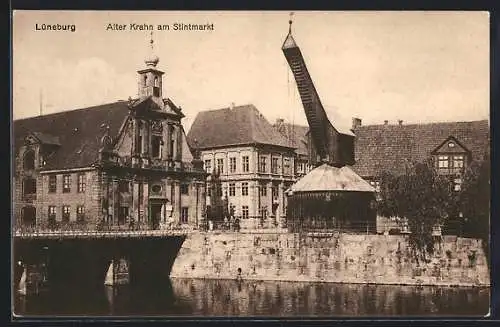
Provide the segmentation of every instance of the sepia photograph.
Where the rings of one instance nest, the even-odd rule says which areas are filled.
[[[490,307],[490,15],[483,11],[43,11],[15,10],[12,14],[12,96],[11,151],[12,318],[63,317],[183,317],[187,319],[210,317],[318,317],[331,319],[351,317],[489,317]]]

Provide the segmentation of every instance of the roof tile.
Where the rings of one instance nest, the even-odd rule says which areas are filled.
[[[291,147],[286,138],[277,131],[271,125],[253,104],[226,108],[199,112],[196,117],[187,136],[189,144],[202,149],[216,147],[257,143],[260,144],[268,144],[286,147]]]

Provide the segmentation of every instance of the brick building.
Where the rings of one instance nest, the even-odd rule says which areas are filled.
[[[489,152],[489,124],[487,120],[464,122],[449,122],[414,124],[405,124],[401,121],[391,125],[387,120],[383,124],[363,126],[360,118],[353,118],[352,125],[352,130],[355,134],[355,162],[352,169],[377,189],[380,184],[380,176],[384,171],[396,174],[403,174],[408,166],[415,162],[421,162],[432,157],[437,173],[454,177],[456,192],[461,189],[462,178],[466,168],[474,161],[481,162]],[[307,132],[301,136],[297,134],[298,140],[295,142],[307,142]],[[393,225],[379,217],[379,224]]]
[[[146,67],[138,72],[138,98],[14,121],[13,165],[14,169],[14,218],[17,225],[48,227],[83,225],[87,228],[95,228],[97,223],[125,226],[132,220],[135,226],[160,228],[172,223],[180,225],[198,225],[201,221],[205,206],[205,174],[201,162],[194,157],[189,147],[181,121],[184,116],[181,109],[169,99],[162,97],[162,80],[163,72],[157,69],[158,57],[151,56],[145,60]]]
[[[226,200],[227,205],[234,210],[235,216],[241,217],[241,226],[252,228],[261,226],[270,227],[283,221],[286,211],[286,198],[284,191],[295,182],[296,155],[294,146],[268,122],[254,105],[243,105],[220,109],[199,112],[194,121],[188,135],[190,146],[200,151],[206,172],[211,174],[207,181],[207,212],[214,205],[219,205],[217,198],[221,197]]]

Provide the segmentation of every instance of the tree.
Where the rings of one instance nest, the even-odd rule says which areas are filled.
[[[209,220],[218,221],[222,221],[224,217],[229,216],[229,204],[226,196],[222,195],[222,183],[220,177],[220,173],[214,170],[211,176],[211,182],[206,186],[211,189],[211,195],[210,197],[211,201],[210,212],[207,211],[207,216]]]
[[[489,155],[486,155],[485,159],[481,162],[477,161],[473,161],[469,166],[464,175],[462,189],[460,195],[460,211],[462,212],[463,220],[462,222],[465,235],[470,237],[479,238],[483,240],[484,249],[488,254],[489,234],[490,206],[490,188],[491,166]]]
[[[417,163],[408,169],[404,175],[396,176],[386,172],[381,175],[381,180],[378,207],[378,213],[384,216],[395,216],[406,219],[411,232],[409,236],[410,245],[417,256],[425,260],[428,253],[432,253],[434,242],[432,235],[433,228],[437,225],[441,225],[453,210],[455,204],[452,181],[447,177],[438,175],[430,159],[423,163]]]

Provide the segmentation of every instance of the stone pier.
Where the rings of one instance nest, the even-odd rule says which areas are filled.
[[[214,279],[234,279],[240,277],[244,279],[320,282],[386,284],[460,286],[490,286],[488,263],[483,251],[481,240],[445,236],[436,246],[437,251],[428,258],[428,262],[419,262],[412,254],[407,237],[400,235],[364,235],[339,233],[305,234],[295,234],[283,232],[270,233],[230,232],[191,233],[184,243],[172,268],[171,277]]]
[[[108,286],[112,286],[119,285],[129,284],[130,280],[129,271],[129,264],[127,260],[123,258],[115,259],[111,261],[108,268],[105,279],[104,284]]]
[[[41,288],[43,288],[47,281],[46,277],[46,271],[44,270],[42,265],[26,265],[22,263],[24,267],[18,286],[17,290],[20,294],[25,295],[38,293]]]

